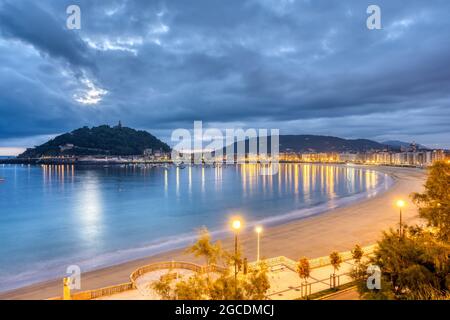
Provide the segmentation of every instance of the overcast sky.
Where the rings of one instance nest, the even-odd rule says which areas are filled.
[[[45,141],[50,137],[85,125],[116,124],[120,119],[124,125],[149,131],[169,143],[171,131],[177,128],[192,128],[194,120],[202,120],[205,127],[279,128],[282,134],[321,134],[352,138],[368,138],[380,141],[391,139],[414,141],[433,147],[450,147],[450,1],[337,0],[333,1],[291,0],[191,0],[169,1],[136,0],[96,1],[40,1],[0,0],[0,147],[3,154],[14,151],[6,148],[29,147]],[[68,30],[66,26],[66,7],[76,3],[81,9],[81,30]],[[382,30],[368,30],[366,26],[368,4],[380,5]]]

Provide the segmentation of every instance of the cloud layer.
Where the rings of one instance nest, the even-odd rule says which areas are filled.
[[[450,99],[450,24],[447,14],[450,10],[450,2],[443,0],[425,1],[376,1],[382,11],[382,30],[369,31],[366,27],[366,7],[374,1],[243,0],[155,1],[40,1],[0,0],[0,146],[27,146],[48,136],[86,125],[122,122],[129,126],[147,129],[167,140],[173,128],[191,128],[193,120],[203,120],[207,125],[225,127],[257,127],[280,128],[281,133],[305,133],[370,138],[379,140],[392,139],[414,140],[428,145],[449,147]],[[82,30],[66,29],[66,7],[75,3],[81,7]]]

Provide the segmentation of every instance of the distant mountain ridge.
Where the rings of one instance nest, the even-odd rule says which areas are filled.
[[[46,156],[71,156],[94,155],[115,155],[119,156],[138,155],[142,155],[145,149],[161,150],[168,153],[171,149],[168,145],[146,131],[131,129],[133,128],[123,127],[120,125],[113,127],[106,125],[91,128],[87,127],[80,128],[71,132],[60,135],[39,146],[28,149],[17,158],[36,158]]]
[[[303,153],[314,152],[318,153],[333,152],[337,153],[354,152],[379,151],[397,149],[396,147],[392,147],[372,140],[364,139],[346,139],[332,136],[310,135],[279,135],[279,152],[292,152]],[[249,149],[249,142],[248,138],[245,142],[245,149],[247,153]],[[268,137],[268,152],[270,152],[270,137]],[[237,151],[237,143],[234,143],[234,150]]]
[[[395,140],[388,140],[390,141],[385,141],[381,143],[383,144],[398,148],[409,148],[411,145],[412,144],[407,142]],[[419,149],[429,149],[429,148],[425,146],[420,144],[416,144],[416,147]]]
[[[161,150],[165,152],[171,152],[171,147],[146,131],[131,129],[133,128],[123,127],[120,125],[112,127],[106,125],[91,128],[87,127],[80,128],[68,133],[60,135],[39,146],[28,149],[17,158],[37,158],[45,156],[72,156],[95,155],[125,156],[134,155],[142,155],[146,149]],[[315,153],[326,152],[331,153],[360,152],[390,150],[398,150],[400,147],[367,139],[346,139],[332,136],[312,135],[279,135],[279,152]],[[249,140],[245,140],[245,149],[247,153],[249,149]],[[270,153],[270,136],[267,140]],[[234,143],[234,151],[237,152],[237,143]]]
[[[286,151],[293,150],[297,152],[363,152],[373,150],[383,150],[389,148],[385,145],[368,139],[347,139],[331,136],[309,135],[280,135],[280,151]]]

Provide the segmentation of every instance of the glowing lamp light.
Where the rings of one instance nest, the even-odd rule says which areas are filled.
[[[258,226],[255,228],[255,232],[259,234],[261,233],[263,229],[262,228],[261,226]]]
[[[233,220],[232,223],[232,228],[237,231],[238,230],[241,228],[241,221],[239,220]]]
[[[405,206],[405,202],[402,200],[398,200],[396,203],[397,207],[401,208]]]

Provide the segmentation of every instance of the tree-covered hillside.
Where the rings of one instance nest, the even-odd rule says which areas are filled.
[[[161,150],[165,152],[170,152],[170,147],[146,131],[136,130],[126,127],[119,126],[111,127],[107,125],[100,126],[91,128],[85,127],[61,135],[37,147],[28,149],[18,157],[21,158],[32,158],[46,156],[77,155],[142,155],[145,149]]]
[[[282,135],[280,138],[280,151],[288,151],[290,150],[298,152],[364,152],[372,150],[382,150],[387,148],[387,146],[371,140],[365,139],[346,139],[330,136],[306,135]]]
[[[387,149],[395,150],[395,147],[390,147],[368,139],[346,139],[330,136],[308,135],[279,135],[279,152],[300,152],[304,153],[311,152],[334,152],[338,153],[345,152],[365,152],[373,150],[379,151]],[[249,138],[245,142],[245,149],[247,153],[249,149]],[[269,136],[267,140],[268,150],[270,153],[271,139]],[[234,143],[234,151],[237,152],[237,143]],[[257,148],[259,140],[256,138]],[[226,148],[224,148],[224,152],[226,152]]]

